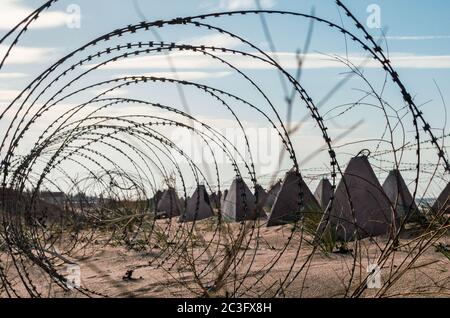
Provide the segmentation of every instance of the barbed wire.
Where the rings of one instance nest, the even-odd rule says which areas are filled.
[[[0,147],[1,205],[0,248],[0,295],[10,297],[43,297],[50,285],[60,293],[74,292],[86,297],[109,297],[103,290],[81,285],[71,289],[59,265],[98,249],[112,246],[152,254],[135,262],[123,277],[131,281],[134,270],[142,270],[169,281],[171,293],[176,289],[185,295],[204,297],[287,296],[296,284],[302,294],[315,255],[332,251],[340,244],[353,244],[352,258],[344,285],[343,296],[362,296],[367,287],[357,280],[357,270],[367,237],[374,241],[367,229],[358,222],[358,205],[344,152],[351,143],[367,148],[371,141],[377,142],[368,155],[362,151],[355,157],[376,162],[375,169],[387,172],[382,163],[401,172],[409,171],[414,173],[412,199],[402,216],[397,201],[392,202],[377,183],[362,176],[355,176],[382,193],[380,197],[389,206],[388,236],[385,243],[374,242],[380,253],[377,262],[382,266],[391,262],[406,224],[417,210],[414,206],[420,182],[442,182],[450,168],[444,141],[448,134],[436,135],[380,45],[343,3],[338,0],[336,5],[353,25],[353,30],[311,13],[259,9],[213,13],[155,21],[144,21],[119,28],[99,36],[58,59],[36,77],[2,109],[0,120],[5,126]],[[390,84],[400,92],[403,100],[399,107],[387,101],[361,69],[347,58],[332,56],[362,85],[354,90],[364,95],[353,102],[338,105],[323,113],[321,107],[348,81],[349,77],[340,82],[317,103],[302,79],[303,60],[298,50],[295,76],[279,61],[266,16],[278,16],[311,22],[304,53],[309,52],[315,24],[341,35],[355,44],[371,59],[377,62],[386,79],[382,88]],[[292,185],[281,181],[280,187],[289,187],[297,211],[288,211],[295,220],[279,227],[288,231],[281,243],[268,243],[265,238],[271,216],[258,188],[265,179],[274,184],[274,176],[281,177],[284,172],[296,181]],[[242,81],[237,93],[229,89],[181,79],[170,55],[176,52],[185,52],[216,63]],[[257,173],[257,164],[241,110],[264,121],[277,136],[282,148],[278,172],[261,175]],[[448,214],[445,206],[433,211],[421,210],[425,234],[410,253],[415,256],[392,271],[392,277],[377,294],[383,297],[391,287],[417,260],[420,255],[448,231]],[[173,76],[119,76],[104,80],[88,77],[111,65],[137,57],[161,55],[169,59]],[[340,135],[332,137],[330,126],[334,121],[354,112],[359,106],[378,110],[384,121],[381,137],[336,144],[356,130],[364,121],[359,121]],[[223,110],[234,121],[245,148],[240,150],[228,136],[191,109],[190,90],[202,96],[212,109]],[[203,44],[165,41],[156,30],[171,27],[181,31],[189,27],[224,35],[239,42],[239,49]],[[292,111],[297,108],[306,112],[324,143],[318,150],[299,158],[294,134],[303,124],[303,120],[291,127]],[[272,52],[267,52],[254,43],[254,39],[213,24],[225,17],[241,18],[248,15],[258,16]],[[279,76],[287,108],[287,120],[282,120],[282,106],[271,93],[272,87],[262,84],[235,61],[236,57],[262,64]],[[0,39],[0,45],[13,38],[0,63],[0,72],[32,22],[58,1],[52,0],[41,6]],[[163,103],[156,94],[146,98],[112,96],[122,89],[172,87],[178,92],[180,103]],[[329,178],[331,186],[328,205],[318,210],[309,208],[310,192],[305,180],[316,181],[325,176]],[[196,148],[209,152],[213,163],[197,162],[170,133],[176,130],[195,137]],[[333,232],[349,224],[353,226],[352,239],[342,242],[332,237]],[[326,153],[327,167],[307,167],[306,163],[322,153]],[[340,190],[350,210],[347,217],[334,214],[342,205],[342,197],[336,198]],[[435,163],[422,158],[425,151],[436,151]],[[404,126],[412,127],[414,140],[408,142]],[[413,163],[402,159],[407,151],[415,151]],[[285,154],[290,161],[288,169],[280,168]],[[223,173],[223,164],[233,171],[232,178]],[[401,129],[402,145],[398,147],[395,135]],[[132,35],[142,40],[117,41]],[[264,248],[272,252],[262,258],[259,253]],[[230,191],[225,198],[223,190],[230,185]],[[42,284],[40,277],[45,277],[50,283]],[[201,218],[206,205],[209,214]],[[36,130],[40,123],[46,124],[42,130]],[[225,163],[219,161],[220,154],[226,158]],[[208,193],[217,197],[212,203]],[[122,109],[124,113],[114,114],[116,109]],[[245,88],[252,96],[242,93]]]

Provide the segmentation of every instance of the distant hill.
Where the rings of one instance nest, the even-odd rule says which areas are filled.
[[[0,188],[0,213],[4,212],[3,209],[8,212],[12,216],[16,214],[24,216],[25,210],[31,211],[31,215],[41,222],[45,221],[56,222],[61,221],[64,214],[64,207],[44,201],[38,197],[34,201],[31,206],[31,194],[27,192],[21,192],[7,188]]]

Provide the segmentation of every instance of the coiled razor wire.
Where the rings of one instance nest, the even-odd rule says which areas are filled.
[[[71,291],[88,297],[111,296],[101,290],[81,285],[70,289],[60,267],[81,253],[85,255],[103,246],[120,246],[130,250],[152,252],[152,256],[135,264],[124,278],[131,279],[134,270],[150,271],[168,278],[176,290],[186,296],[202,297],[225,296],[229,297],[301,295],[314,256],[322,250],[320,234],[303,218],[288,227],[289,234],[271,256],[262,258],[258,253],[263,246],[266,220],[257,218],[232,224],[224,218],[221,195],[225,189],[217,151],[223,153],[238,179],[248,180],[253,190],[260,184],[249,140],[239,113],[243,108],[266,121],[278,136],[296,174],[300,175],[301,171],[291,134],[280,114],[281,106],[270,97],[269,88],[261,85],[233,61],[234,56],[264,64],[273,69],[302,101],[290,104],[306,110],[322,138],[329,157],[328,175],[334,190],[346,164],[340,160],[327,123],[362,106],[378,108],[385,118],[386,127],[371,156],[399,169],[405,164],[397,158],[407,151],[414,150],[416,161],[405,165],[415,172],[413,198],[418,195],[420,179],[426,166],[435,171],[429,181],[439,173],[444,180],[450,167],[443,136],[437,136],[403,83],[383,49],[341,1],[335,1],[353,27],[346,28],[324,18],[305,13],[270,10],[253,10],[224,12],[131,24],[99,36],[59,59],[35,78],[1,111],[0,122],[5,125],[0,146],[1,164],[1,256],[0,261],[1,297],[45,297],[50,285],[62,293]],[[305,19],[324,26],[354,42],[371,59],[376,61],[402,95],[404,103],[398,111],[375,90],[364,73],[345,59],[334,57],[347,67],[364,85],[362,98],[356,102],[338,106],[324,115],[302,83],[280,64],[272,54],[263,50],[250,39],[213,24],[225,17],[243,18],[249,15],[281,15],[289,19]],[[139,56],[157,56],[171,52],[188,52],[218,64],[242,79],[260,101],[253,101],[223,88],[165,76],[122,76],[89,84],[92,75],[108,65]],[[244,152],[212,125],[175,104],[165,105],[152,95],[147,99],[111,97],[111,93],[127,87],[176,87],[202,94],[211,106],[229,113],[241,131],[245,145]],[[196,186],[190,187],[185,179],[194,179],[196,185],[205,185],[208,193],[218,193],[216,215],[210,219],[188,223],[176,222],[176,218],[159,220],[155,212],[158,194],[161,190],[175,188],[182,198],[188,198]],[[242,43],[242,50],[216,46],[148,40],[148,31],[170,27],[181,29],[192,27],[232,38]],[[197,136],[200,144],[212,157],[213,178],[205,167],[197,164],[165,131],[175,129]],[[0,63],[0,70],[6,65],[23,35],[42,13],[59,1],[53,0],[45,3],[4,36],[0,42],[12,41]],[[353,266],[345,283],[345,296],[361,296],[366,288],[355,279],[358,256],[363,247],[355,240]],[[410,118],[415,140],[397,149],[387,135]],[[384,246],[380,246],[379,264],[389,263],[407,216]],[[28,132],[45,120],[48,125],[24,154],[19,148],[29,137]],[[434,242],[447,228],[445,219],[418,247],[420,251]],[[423,144],[428,142],[437,153],[437,163],[422,163]],[[64,194],[64,204],[49,203],[42,195],[56,191]],[[250,215],[247,196],[242,184],[238,184],[245,214]],[[299,181],[298,210],[304,209],[304,188]],[[118,108],[133,109],[138,105],[140,111],[116,116],[113,111]],[[355,211],[346,180],[342,178],[355,222]],[[147,40],[135,42],[124,40],[133,34]],[[94,98],[84,99],[84,92],[96,92]],[[180,214],[186,213],[188,199],[184,199]],[[386,292],[393,282],[387,282],[378,294]],[[334,199],[332,195],[325,214],[332,210]],[[382,143],[392,143],[392,149],[381,148]],[[277,270],[283,260],[286,265],[281,273]],[[198,196],[196,212],[202,200]],[[364,149],[369,142],[361,139]],[[389,110],[396,111],[393,120]],[[124,41],[112,46],[112,41]],[[49,280],[44,285],[42,277]],[[75,100],[75,104],[63,104]]]

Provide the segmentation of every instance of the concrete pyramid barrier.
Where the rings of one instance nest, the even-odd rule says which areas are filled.
[[[156,213],[158,217],[163,217],[170,218],[180,216],[182,210],[180,200],[174,188],[169,188],[163,192],[162,196],[157,205]]]
[[[264,207],[270,210],[271,210],[272,207],[276,199],[281,188],[281,182],[279,179],[270,189],[268,193],[267,192],[267,197],[264,204]]]
[[[265,190],[261,185],[257,184],[255,188],[255,195],[257,202],[258,207],[259,209],[263,209],[263,208],[268,196],[268,194]]]
[[[314,196],[321,207],[323,211],[324,210],[325,210],[330,200],[333,195],[333,192],[332,185],[328,179],[324,178],[319,183],[314,193]]]
[[[282,183],[276,199],[272,208],[267,227],[293,223],[299,221],[303,216],[316,214],[321,212],[319,204],[299,173],[294,170],[290,170],[286,175]],[[300,207],[300,194],[302,194],[303,199],[303,203]]]
[[[210,200],[205,186],[199,184],[197,188],[191,197],[187,200],[186,207],[186,211],[182,214],[180,218],[180,222],[192,222],[201,220],[209,218],[214,216],[213,210],[211,206]]]
[[[444,214],[446,214],[450,213],[450,183],[447,184],[447,185],[435,202],[432,208],[432,210],[436,213],[442,212],[444,209]]]
[[[385,194],[368,160],[367,156],[360,156],[351,159],[342,179],[337,187],[334,200],[330,210],[327,210],[318,228],[318,235],[322,234],[326,231],[337,240],[346,242],[355,239],[360,239],[387,234],[395,224],[395,220],[392,216],[393,212],[389,200]],[[348,194],[349,192],[354,209],[353,215]]]
[[[223,209],[225,202],[227,196],[229,191],[226,189],[221,195],[220,199],[220,203],[222,211],[223,211]]]
[[[220,199],[219,199],[221,195],[220,193],[213,192],[209,197],[210,202],[210,206],[214,209],[216,209],[218,208]]]
[[[157,192],[155,194],[154,199],[156,203],[158,203],[162,197],[163,193],[161,190],[157,190]]]
[[[256,198],[245,183],[241,178],[236,178],[233,182],[226,196],[222,207],[222,211],[224,218],[234,220],[238,222],[242,221],[251,220],[255,220],[259,218],[266,217],[264,212],[257,208],[256,202]]]
[[[396,205],[396,213],[398,218],[403,219],[408,215],[408,221],[413,221],[418,220],[420,216],[418,208],[401,174],[399,170],[391,170],[382,187],[386,195],[389,199],[392,205]]]

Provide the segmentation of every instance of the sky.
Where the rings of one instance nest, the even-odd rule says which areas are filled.
[[[60,0],[40,17],[24,35],[0,72],[0,106],[4,107],[40,72],[64,55],[96,37],[115,29],[146,20],[167,19],[216,12],[255,9],[255,0],[167,0],[163,1],[125,0]],[[347,0],[343,1],[358,19],[366,24],[371,34],[381,42],[405,84],[423,110],[427,119],[438,134],[449,133],[445,125],[448,120],[439,92],[447,103],[450,99],[450,21],[448,17],[450,2],[443,0],[422,1],[418,0]],[[349,69],[329,56],[347,56],[356,65],[364,64],[364,73],[378,92],[383,87],[384,73],[376,62],[369,60],[359,47],[334,30],[315,22],[308,52],[305,56],[301,83],[315,101],[320,101],[347,73]],[[338,116],[345,106],[338,106],[356,101],[362,94],[361,90],[364,85],[360,79],[352,78],[321,109],[327,116],[331,135],[336,138],[358,122],[357,128],[338,142],[343,145],[352,144],[338,149],[344,163],[363,148],[376,149],[377,142],[350,144],[359,140],[380,138],[385,127],[383,114],[375,108],[358,106]],[[250,88],[242,89],[246,83],[239,75],[222,64],[191,54],[179,52],[171,54],[179,78],[200,82],[232,92],[262,105],[264,101]],[[293,75],[296,71],[296,50],[304,51],[310,20],[276,15],[267,15],[266,19],[276,51],[273,56]],[[87,85],[96,81],[127,75],[174,76],[165,55],[153,55],[133,58],[106,65],[81,83]],[[322,151],[310,161],[309,156],[323,146],[320,131],[309,117],[292,137],[299,161],[306,160],[302,166],[307,176],[328,164],[327,153]],[[312,1],[260,0],[260,6],[266,9],[310,13],[356,31],[349,20],[340,13],[333,0]],[[265,65],[245,58],[225,56],[267,90],[283,120],[287,117],[283,88],[276,72]],[[188,44],[204,44],[251,51],[235,39],[211,31],[188,27],[167,27],[157,30],[164,41]],[[211,18],[205,21],[237,34],[269,52],[271,48],[258,16]],[[226,111],[211,107],[209,99],[191,89],[186,89],[190,111],[198,117],[223,131],[236,129],[236,124]],[[5,33],[44,1],[30,0],[1,0],[0,5],[0,35]],[[115,92],[115,96],[131,96],[143,99],[156,96],[159,102],[183,108],[176,87],[157,85],[153,87],[128,87]],[[257,131],[254,144],[267,144],[273,133],[264,131],[268,123],[251,109],[240,106],[236,110],[245,127]],[[271,141],[272,148],[263,148],[259,160],[265,164],[258,165],[259,174],[265,177],[281,167],[269,163],[277,162],[279,144]],[[394,84],[388,83],[382,96],[397,109],[402,109],[401,97]],[[145,32],[128,36],[123,40],[113,40],[114,44],[132,41],[156,41],[153,33]],[[293,126],[308,114],[297,99],[291,119]],[[79,100],[69,100],[64,103],[75,103],[101,92],[101,87],[79,95]],[[44,129],[56,114],[49,114],[38,123],[35,134]],[[425,161],[436,162],[434,150],[424,152]],[[411,123],[405,123],[406,140],[413,140]],[[379,176],[381,180],[390,164],[380,162]],[[403,162],[412,163],[415,157],[413,153],[407,153]],[[135,111],[131,108],[111,110],[119,114]],[[223,167],[226,178],[232,179],[232,169]],[[289,169],[290,162],[280,163],[282,169]],[[0,46],[0,53],[4,52],[7,42]],[[264,110],[270,112],[270,107],[263,105]],[[22,150],[26,152],[27,142]],[[88,69],[94,62],[84,67]]]

